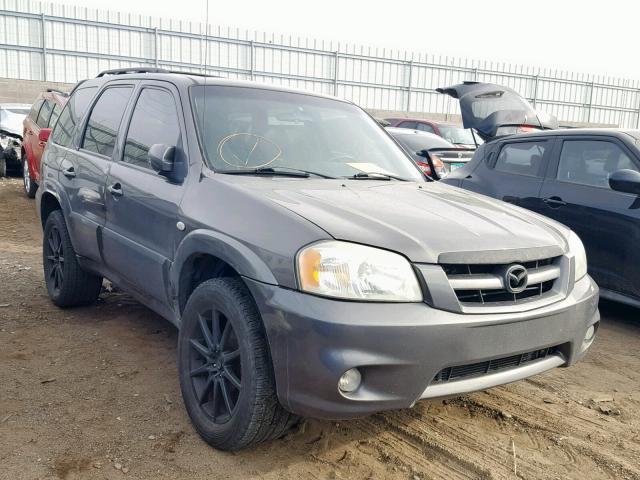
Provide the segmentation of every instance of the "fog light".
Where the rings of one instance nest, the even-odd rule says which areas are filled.
[[[358,369],[354,368],[348,370],[341,376],[339,380],[338,385],[339,390],[343,392],[348,393],[355,391],[359,386],[361,382],[361,375]]]
[[[593,338],[595,334],[595,325],[591,325],[587,330],[585,334],[584,340],[585,344],[586,342],[590,342]]]

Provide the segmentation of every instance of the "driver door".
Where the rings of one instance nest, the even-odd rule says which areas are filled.
[[[556,156],[541,189],[542,207],[541,213],[566,225],[576,232],[583,242],[587,253],[589,273],[602,288],[627,295],[640,296],[640,273],[637,267],[640,261],[640,203],[636,195],[614,191],[609,187],[608,180],[610,174],[621,169],[629,169],[640,171],[640,163],[633,153],[618,138],[602,136],[580,137],[573,136],[560,139]]]

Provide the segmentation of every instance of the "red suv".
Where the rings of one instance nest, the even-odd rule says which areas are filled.
[[[40,164],[42,153],[50,134],[68,99],[68,93],[53,89],[49,89],[39,95],[23,123],[23,132],[22,159],[24,187],[28,197],[34,198],[40,179]]]

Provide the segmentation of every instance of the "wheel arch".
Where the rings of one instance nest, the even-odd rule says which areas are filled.
[[[40,200],[40,204],[39,211],[41,224],[43,228],[49,215],[56,210],[60,210],[64,213],[60,199],[57,195],[48,190],[42,193]]]
[[[261,282],[271,284],[277,284],[276,278],[264,261],[246,245],[231,237],[220,232],[198,229],[188,234],[180,243],[170,272],[170,279],[175,295],[175,311],[181,316],[189,296],[198,285],[207,279],[223,276],[233,276],[248,277]]]

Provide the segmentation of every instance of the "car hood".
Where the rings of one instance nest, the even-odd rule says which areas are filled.
[[[553,251],[555,255],[565,252],[564,227],[543,217],[494,199],[436,182],[425,183],[361,180],[303,180],[279,178],[268,179],[262,178],[235,177],[233,181],[253,194],[281,205],[320,227],[335,239],[371,245],[402,253],[412,261],[420,263],[437,263],[458,253],[463,255],[481,251],[492,252],[512,252],[516,255],[524,249]]]
[[[487,141],[499,135],[500,130],[505,130],[505,127],[529,127],[543,130],[558,128],[558,122],[554,116],[541,112],[536,111],[530,103],[511,88],[489,83],[468,82],[448,87],[436,88],[437,92],[449,95],[459,101],[464,128],[474,128],[483,140]]]

